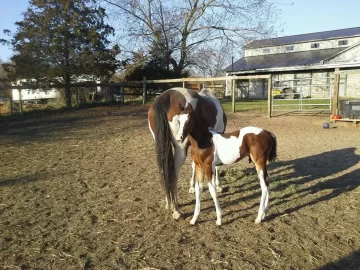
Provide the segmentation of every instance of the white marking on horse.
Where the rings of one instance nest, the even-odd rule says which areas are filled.
[[[240,129],[240,133],[238,138],[234,136],[229,137],[231,138],[226,138],[219,134],[215,131],[209,127],[209,131],[212,133],[214,146],[215,147],[214,154],[214,160],[212,165],[214,174],[215,172],[215,166],[222,164],[233,164],[236,160],[240,158],[240,152],[239,150],[242,144],[244,136],[247,134],[252,133],[256,135],[260,134],[263,130],[263,129],[256,127],[249,126],[244,128]]]
[[[175,134],[175,138],[177,141],[181,141],[182,139],[183,133],[184,133],[183,131],[185,123],[188,119],[189,114],[181,114],[177,119],[178,125],[179,125],[177,133],[173,133]]]
[[[216,119],[216,123],[214,127],[212,128],[216,131],[220,133],[224,132],[225,128],[225,125],[223,119],[223,110],[221,105],[219,101],[216,97],[216,96],[211,93],[212,92],[208,90],[204,91],[205,89],[198,94],[200,95],[208,100],[209,100],[214,103],[215,106],[217,111]]]
[[[148,121],[149,129],[154,139],[155,139],[155,135],[152,129],[151,128],[150,121]]]
[[[178,134],[179,130],[179,119],[180,115],[174,115],[172,121],[169,121],[170,128],[175,137],[177,137],[174,135]]]
[[[261,196],[259,209],[257,219],[256,217],[255,223],[258,224],[265,218],[266,210],[265,210],[267,206],[268,202],[265,201],[268,201],[268,188],[265,183],[264,173],[261,169],[258,173],[259,178],[260,180],[260,184],[262,192]]]
[[[240,143],[240,147],[242,145],[243,137],[247,134],[252,133],[256,135],[260,134],[263,130],[263,129],[257,127],[249,126],[247,127],[243,127],[245,128],[240,129],[239,139]]]
[[[219,134],[213,131],[210,132],[213,134],[213,142],[215,147],[214,156],[214,166],[221,164],[231,164],[235,162],[240,156],[239,149],[240,145],[237,137],[233,136],[229,138],[225,138],[223,137]]]
[[[179,87],[175,87],[168,90],[166,91],[173,90],[180,92],[185,98],[187,102],[185,105],[185,108],[189,102],[190,103],[195,111],[197,103],[197,98],[195,98],[189,93],[188,89]]]

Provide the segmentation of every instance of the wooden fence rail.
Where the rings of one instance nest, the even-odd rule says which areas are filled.
[[[145,76],[142,81],[134,81],[111,83],[97,83],[93,82],[75,83],[70,84],[70,88],[77,87],[109,87],[132,88],[142,88],[142,94],[143,104],[145,104],[148,95],[147,90],[148,86],[154,84],[162,84],[181,83],[184,88],[186,83],[193,82],[201,83],[210,82],[224,81],[230,83],[231,87],[232,105],[232,111],[235,112],[235,81],[240,80],[263,79],[268,80],[268,85],[271,85],[271,75],[250,75],[248,76],[232,76],[222,77],[202,78],[204,77],[192,78],[166,79],[160,80],[147,80]],[[18,89],[20,93],[18,94],[21,96],[21,90],[26,89],[39,89],[44,88],[44,85],[14,85],[0,88],[0,93],[1,95],[1,90]],[[56,88],[64,88],[66,84],[50,84],[45,86],[47,89]],[[130,94],[123,93],[123,95],[139,95],[137,94]],[[270,110],[268,116],[271,117],[271,113]],[[21,108],[21,98],[20,99],[20,106]],[[271,95],[270,90],[269,91],[269,96]],[[22,108],[19,109],[22,113]]]

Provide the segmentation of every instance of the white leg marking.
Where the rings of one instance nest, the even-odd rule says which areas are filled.
[[[260,182],[261,189],[262,191],[260,203],[258,214],[257,219],[256,217],[255,223],[258,224],[265,218],[265,206],[266,194],[268,193],[268,189],[265,183],[264,174],[263,170],[260,170],[258,174]]]
[[[213,199],[215,206],[217,219],[216,221],[216,225],[220,226],[222,224],[221,219],[221,210],[219,202],[217,197],[216,190],[215,186],[214,186],[213,182],[210,182],[208,183],[209,191]],[[214,180],[214,177],[213,178]]]
[[[224,188],[220,187],[219,178],[219,166],[215,166],[215,172],[216,180],[215,185],[216,183],[215,187],[216,185],[216,190],[217,192],[221,192],[224,190],[222,189]]]
[[[268,185],[267,190],[265,202],[265,210],[264,208],[265,214],[269,211],[269,187]],[[267,173],[269,180],[269,184],[270,182],[270,175],[268,171]]]
[[[190,183],[189,193],[194,194],[195,190],[194,187],[195,171],[195,164],[192,160],[192,165],[191,163],[192,169],[192,174],[191,178]]]
[[[155,135],[151,128],[150,123],[150,122],[148,119],[149,129],[150,131],[154,139],[155,139]]]
[[[174,155],[174,163],[176,179],[177,182],[179,178],[180,169],[183,164],[184,164],[186,157],[186,153],[185,149],[181,148],[177,143],[174,143],[175,148]],[[178,208],[177,202],[177,198],[175,198],[175,205],[171,203],[171,208],[173,212],[172,216],[176,220],[180,218],[181,214],[180,210]],[[174,195],[177,196],[177,194]]]
[[[167,196],[165,198],[165,209],[169,209],[169,202]]]
[[[196,200],[194,213],[193,217],[190,222],[191,225],[195,225],[197,218],[200,212],[200,197],[202,190],[201,184],[200,186],[198,182],[196,182],[195,185],[195,198]]]

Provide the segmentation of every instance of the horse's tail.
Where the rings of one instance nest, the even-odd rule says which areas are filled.
[[[273,144],[272,143],[272,148],[270,152],[268,160],[270,161],[268,162],[275,161],[277,157],[277,141],[276,137],[273,133],[269,132],[271,136]]]
[[[174,158],[171,141],[172,135],[168,121],[167,117],[167,113],[170,106],[170,97],[168,95],[158,98],[158,99],[154,105],[155,125],[155,133],[154,131],[156,146],[157,163],[160,171],[160,180],[161,184],[165,191],[169,203],[170,202],[176,202],[176,186],[177,188],[176,181],[177,181],[175,171],[174,162]]]

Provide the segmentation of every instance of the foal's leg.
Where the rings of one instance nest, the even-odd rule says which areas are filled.
[[[268,171],[267,173],[267,179],[264,179],[268,181],[266,181],[267,187],[267,191],[265,201],[265,210],[264,208],[265,214],[269,211],[269,189],[270,179],[270,175]]]
[[[215,166],[215,170],[216,182],[215,181],[216,185],[216,191],[218,192],[222,192],[223,188],[221,186],[220,188],[219,177],[219,166]]]
[[[192,195],[195,191],[194,187],[195,171],[195,164],[192,160],[191,167],[192,165],[192,176],[190,182],[189,194],[190,193],[192,193]]]
[[[214,175],[210,176],[208,176],[210,180],[212,177],[212,181],[209,181],[208,185],[209,191],[213,199],[215,205],[217,220],[216,219],[216,223],[219,227],[222,224],[221,219],[221,208],[217,197],[216,190],[216,182]]]
[[[262,191],[259,209],[257,219],[256,217],[255,223],[258,224],[265,218],[265,211],[266,197],[268,197],[268,187],[265,181],[266,173],[266,166],[265,168],[264,164],[260,164],[256,163],[256,167],[258,174],[260,182],[261,189]]]
[[[195,225],[195,224],[200,212],[200,198],[202,190],[202,188],[198,181],[196,181],[195,184],[195,196],[196,200],[194,213],[193,217],[190,222],[191,225]]]

